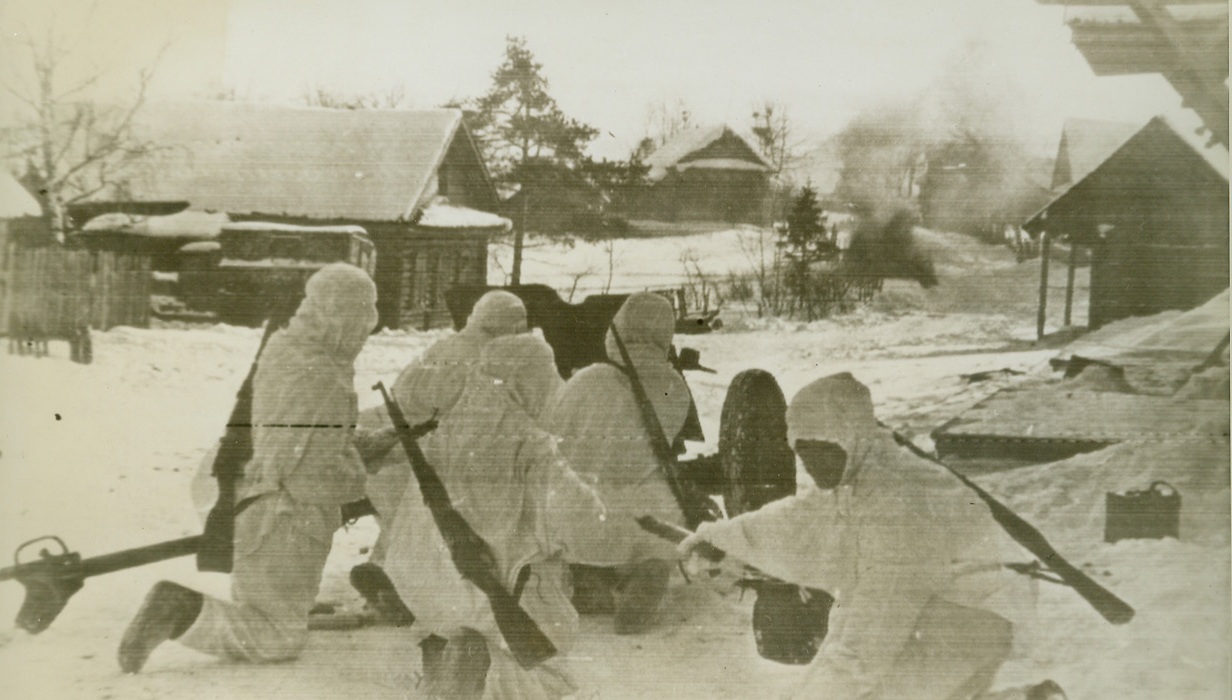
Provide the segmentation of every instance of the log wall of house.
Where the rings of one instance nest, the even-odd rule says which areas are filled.
[[[766,223],[769,188],[768,178],[765,173],[753,171],[690,169],[683,172],[671,172],[664,180],[650,187],[640,213],[663,221],[701,221],[761,224]]]
[[[451,234],[416,236],[406,244],[400,260],[398,299],[398,327],[422,330],[453,325],[445,301],[445,292],[454,286],[484,284],[486,280],[486,237],[477,240],[475,236],[456,237]]]
[[[424,329],[448,326],[450,321],[444,302],[444,291],[455,284],[485,284],[487,274],[487,232],[481,229],[460,229],[445,231],[430,231],[416,228],[408,223],[347,220],[325,220],[262,216],[244,217],[246,219],[303,225],[358,225],[365,229],[376,247],[376,267],[374,278],[378,291],[379,327]]]

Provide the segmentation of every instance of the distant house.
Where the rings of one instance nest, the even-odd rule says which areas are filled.
[[[1055,193],[1063,191],[1075,182],[1084,178],[1098,166],[1140,129],[1140,125],[1099,120],[1071,118],[1064,121],[1050,188]]]
[[[380,322],[385,327],[433,327],[449,323],[443,292],[454,284],[485,284],[489,236],[507,230],[509,221],[492,213],[499,205],[496,191],[459,110],[339,110],[219,101],[151,104],[139,113],[133,132],[159,147],[157,153],[127,175],[127,179],[94,199],[92,214],[112,209],[158,208],[159,203],[185,203],[194,210],[223,213],[235,221],[257,220],[298,225],[360,225],[376,243]]]
[[[765,219],[771,166],[751,144],[727,126],[721,125],[713,128],[688,130],[673,137],[647,158],[649,186],[636,207],[633,216],[669,221],[699,221],[763,223]]]
[[[1028,220],[1024,227],[1033,233],[1047,232],[1047,240],[1062,238],[1091,250],[1089,324],[1092,329],[1124,317],[1153,314],[1166,309],[1188,309],[1198,306],[1229,286],[1229,164],[1227,147],[1209,144],[1178,118],[1155,117]]]

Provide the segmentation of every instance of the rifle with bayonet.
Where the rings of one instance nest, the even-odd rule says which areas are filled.
[[[554,656],[558,652],[550,640],[520,605],[517,597],[505,588],[498,571],[495,558],[491,548],[454,507],[443,482],[423,453],[400,406],[390,395],[383,383],[378,382],[373,388],[381,393],[419,486],[422,497],[451,555],[451,559],[462,577],[484,593],[488,599],[494,619],[512,654],[523,668],[529,669]]]
[[[655,457],[664,474],[673,495],[681,509],[690,527],[695,527],[701,522],[720,519],[722,514],[717,505],[711,498],[680,478],[680,465],[655,409],[643,385],[625,345],[616,329],[613,325],[610,330],[620,355],[624,370],[628,376],[643,425],[649,436]]]

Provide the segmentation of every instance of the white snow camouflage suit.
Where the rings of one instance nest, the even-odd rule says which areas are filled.
[[[674,546],[643,531],[634,520],[640,515],[653,515],[679,525],[685,520],[656,458],[627,375],[617,366],[597,363],[578,371],[565,385],[550,410],[545,425],[550,432],[561,438],[561,449],[570,465],[579,473],[592,477],[609,514],[602,524],[591,521],[577,524],[590,530],[583,549],[571,553],[570,562],[595,566],[622,566],[648,560],[675,560]],[[613,324],[622,339],[670,444],[677,438],[685,422],[691,401],[687,385],[668,361],[675,321],[669,302],[654,293],[632,294],[613,319]],[[609,359],[617,365],[624,364],[609,330],[606,346]]]
[[[805,439],[836,443],[847,452],[847,465],[839,486],[831,491],[809,487],[794,495],[730,520],[701,524],[694,539],[708,541],[738,559],[786,581],[828,591],[835,599],[828,632],[811,666],[791,697],[854,700],[955,700],[980,697],[1011,650],[1011,620],[1029,620],[1033,614],[1034,588],[1030,580],[1004,568],[1002,564],[1029,558],[993,519],[987,505],[942,467],[910,454],[895,443],[891,433],[877,424],[868,390],[847,373],[815,381],[795,395],[787,414],[790,443]]]
[[[412,425],[430,419],[435,411],[439,420],[445,417],[460,398],[468,374],[478,360],[483,347],[495,338],[525,332],[527,328],[527,313],[521,300],[509,292],[494,290],[483,295],[476,303],[463,330],[432,345],[421,356],[404,368],[393,385],[391,393]],[[383,562],[387,541],[388,518],[393,516],[410,480],[410,466],[403,451],[396,446],[380,462],[379,471],[369,476],[366,491],[382,525],[382,532],[374,546],[371,561],[379,565]],[[384,406],[366,411],[359,421],[361,426],[375,428],[390,424]]]
[[[483,348],[458,400],[436,430],[420,440],[425,456],[440,476],[455,508],[493,550],[499,576],[511,592],[524,565],[532,569],[519,601],[563,655],[570,647],[579,621],[570,603],[565,558],[578,546],[576,523],[603,518],[602,506],[593,492],[566,464],[557,449],[557,440],[538,427],[537,419],[548,400],[561,384],[550,346],[527,333],[493,340]],[[559,656],[528,671],[520,667],[506,649],[484,594],[461,577],[412,477],[391,526],[385,568],[402,599],[416,612],[415,633],[450,638],[469,628],[484,635],[492,662],[485,688],[485,698],[558,698],[573,692],[573,683],[562,667]]]
[[[214,655],[256,662],[280,661],[296,657],[307,642],[307,619],[319,589],[322,571],[340,520],[340,505],[363,497],[365,472],[352,440],[358,402],[354,389],[354,361],[377,321],[376,288],[366,272],[340,262],[325,267],[308,279],[306,296],[287,328],[274,334],[260,358],[253,385],[254,456],[246,466],[239,499],[255,499],[236,517],[232,603],[207,597],[197,621],[177,640],[186,646]]]

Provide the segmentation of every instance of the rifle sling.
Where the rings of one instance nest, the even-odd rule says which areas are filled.
[[[653,405],[639,377],[626,347],[614,325],[610,330],[624,365],[616,367],[629,378],[633,394],[638,407],[642,425],[650,437],[653,450],[670,488],[671,493],[688,521],[694,524],[710,519],[705,512],[699,512],[699,506],[688,499],[676,469],[676,459],[671,454],[671,444],[667,437]]]

